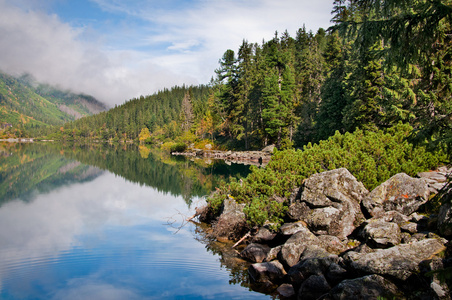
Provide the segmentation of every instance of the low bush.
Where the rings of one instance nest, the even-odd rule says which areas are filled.
[[[183,152],[187,149],[187,145],[184,143],[176,143],[172,145],[171,144],[170,151],[173,152]]]
[[[216,196],[207,200],[214,209],[220,208],[225,195],[229,194],[235,198],[238,203],[246,203],[245,213],[250,225],[261,225],[267,220],[277,223],[281,221],[281,214],[285,209],[282,205],[277,207],[269,200],[274,196],[288,198],[295,187],[301,186],[303,179],[317,173],[343,167],[347,169],[370,190],[374,188],[397,173],[403,172],[413,176],[419,172],[431,169],[446,161],[446,155],[441,152],[430,152],[423,146],[415,146],[406,139],[412,131],[412,126],[405,124],[400,124],[385,131],[369,132],[357,130],[353,133],[340,134],[338,132],[327,140],[321,141],[317,144],[309,144],[301,150],[291,150],[276,151],[268,165],[264,168],[252,167],[252,171],[242,183],[232,179],[229,184],[221,186]]]

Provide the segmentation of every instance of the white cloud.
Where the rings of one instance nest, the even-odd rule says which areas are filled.
[[[80,92],[88,93],[111,105],[117,104],[136,96],[150,94],[160,89],[174,85],[207,83],[217,67],[218,60],[227,49],[237,50],[243,39],[258,43],[272,38],[276,30],[282,32],[287,29],[292,36],[304,23],[308,29],[315,30],[320,27],[328,27],[333,0],[304,1],[296,0],[277,1],[271,0],[256,0],[246,1],[232,0],[210,1],[204,0],[184,1],[141,1],[93,0],[102,9],[122,20],[97,29],[89,25],[82,27],[72,27],[68,21],[63,21],[57,16],[42,12],[46,7],[50,7],[53,0],[44,1],[40,6],[32,5],[37,1],[23,0],[13,4],[13,0],[0,0],[0,10],[2,14],[0,21],[0,69],[15,74],[30,72],[38,79]]]

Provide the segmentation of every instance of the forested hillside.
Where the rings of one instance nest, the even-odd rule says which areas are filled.
[[[90,96],[63,91],[49,85],[37,83],[29,74],[18,78],[0,72],[0,126],[4,129],[9,128],[10,133],[20,136],[26,134],[26,131],[34,128],[43,127],[50,125],[61,125],[66,122],[102,111],[107,109],[104,105]]]
[[[300,147],[308,143],[326,139],[337,131],[341,133],[351,132],[358,128],[371,131],[390,128],[400,122],[408,123],[414,128],[413,136],[445,145],[450,142],[452,102],[451,25],[452,5],[447,1],[371,1],[359,0],[351,1],[335,0],[333,15],[334,26],[328,30],[320,29],[316,33],[300,28],[292,37],[288,32],[276,33],[273,39],[260,44],[244,41],[237,51],[227,49],[220,60],[216,75],[208,86],[177,87],[129,101],[107,112],[69,123],[53,134],[54,138],[74,139],[85,138],[109,140],[137,140],[142,132],[141,140],[164,142],[174,140],[189,143],[205,139],[226,148],[257,149],[269,144],[276,144],[278,148]]]

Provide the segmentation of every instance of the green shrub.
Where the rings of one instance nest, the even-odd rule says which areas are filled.
[[[275,206],[270,200],[274,195],[287,198],[295,187],[300,186],[305,178],[317,173],[343,167],[347,169],[370,190],[374,188],[394,175],[403,172],[413,176],[419,172],[431,169],[446,161],[446,155],[441,152],[428,152],[424,146],[414,146],[406,140],[412,130],[412,126],[405,124],[400,124],[386,131],[366,132],[357,129],[354,133],[336,134],[328,139],[313,145],[309,144],[301,150],[293,150],[275,151],[269,164],[263,169],[252,167],[251,172],[242,184],[233,179],[227,186],[223,186],[219,189],[225,194],[229,193],[240,203],[247,203],[245,211],[248,221],[252,225],[262,225],[266,220],[277,221],[281,219],[281,213],[284,209]],[[216,201],[221,200],[220,196],[216,196]]]
[[[172,145],[171,144],[170,151],[173,152],[183,152],[187,149],[187,145],[184,143],[176,143]]]

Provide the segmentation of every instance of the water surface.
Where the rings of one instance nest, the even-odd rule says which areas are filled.
[[[218,165],[172,159],[149,150],[98,146],[91,148],[33,145],[11,145],[1,144],[0,152],[0,299],[264,299],[270,297],[251,291],[246,281],[246,272],[239,262],[235,268],[225,262],[226,258],[205,241],[201,232],[194,224],[184,222],[184,217],[192,215],[194,208],[219,180],[231,175],[238,176],[247,172],[243,167]]]

